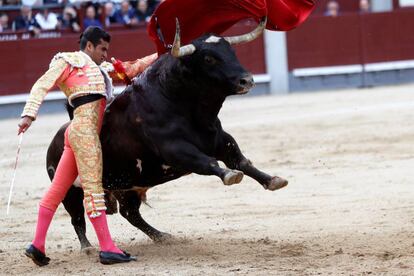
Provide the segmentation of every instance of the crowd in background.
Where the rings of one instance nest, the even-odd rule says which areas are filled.
[[[59,30],[71,30],[75,32],[79,32],[89,26],[98,26],[103,28],[107,28],[114,25],[135,26],[144,22],[148,22],[155,9],[163,0],[96,0],[92,1],[76,0],[0,0],[0,32],[11,31],[28,31],[36,35],[42,31]],[[327,1],[324,15],[328,16],[335,17],[341,14],[341,10],[338,1],[334,0]],[[362,13],[367,13],[371,11],[370,0],[359,0],[359,11]],[[20,7],[20,14],[11,18],[6,9],[1,10],[1,7],[6,7],[11,6]],[[51,6],[60,12],[57,13],[50,10]],[[31,7],[37,7],[34,13]]]
[[[92,1],[88,2],[80,0],[0,0],[0,7],[20,6],[20,14],[11,19],[7,9],[0,10],[0,32],[11,31],[28,31],[36,35],[42,31],[59,30],[71,30],[78,33],[89,26],[98,26],[103,28],[107,28],[114,25],[135,26],[149,21],[150,18],[155,9],[163,0],[132,0]],[[35,12],[31,7],[36,7]],[[57,10],[60,12],[55,12],[51,10]]]

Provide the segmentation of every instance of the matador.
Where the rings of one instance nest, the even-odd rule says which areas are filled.
[[[98,27],[89,27],[82,34],[80,40],[80,51],[74,52],[59,53],[54,56],[46,73],[38,79],[32,88],[22,114],[18,133],[25,132],[36,118],[40,106],[47,94],[53,87],[57,86],[63,91],[74,110],[74,116],[65,133],[64,150],[50,187],[40,202],[35,237],[24,253],[39,266],[47,265],[51,259],[45,256],[45,243],[47,231],[58,206],[75,180],[78,175],[84,192],[84,203],[86,212],[93,226],[99,241],[100,249],[99,258],[101,263],[109,264],[132,261],[136,258],[121,250],[114,244],[109,231],[106,216],[106,210],[102,180],[102,155],[99,137],[106,102],[112,98],[112,80],[109,74],[115,78],[131,78],[140,73],[157,58],[157,53],[131,62],[125,62],[117,65],[124,68],[125,72],[115,72],[113,64],[105,62],[110,41],[110,35]]]

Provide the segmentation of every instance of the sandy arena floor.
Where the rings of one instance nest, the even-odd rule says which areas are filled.
[[[290,182],[288,187],[276,192],[265,191],[259,184],[247,177],[238,185],[225,187],[218,178],[191,175],[150,190],[148,196],[152,208],[141,206],[143,216],[154,226],[175,236],[175,241],[169,244],[155,244],[118,214],[109,217],[110,229],[120,247],[139,256],[139,262],[104,267],[99,263],[95,252],[89,255],[80,252],[80,246],[65,209],[60,207],[50,229],[47,241],[47,253],[53,259],[48,267],[38,268],[23,255],[23,249],[32,239],[36,220],[37,204],[49,184],[45,168],[45,155],[48,144],[58,128],[67,119],[67,115],[40,116],[24,138],[15,186],[10,216],[6,218],[6,205],[18,139],[16,133],[18,120],[0,120],[0,274],[55,275],[61,274],[92,275],[245,275],[414,275],[414,160],[414,85],[360,90],[351,90],[327,93],[298,94],[278,97],[241,97],[227,101],[220,115],[224,128],[234,136],[245,154],[262,170],[287,178]],[[88,221],[88,237],[96,247],[97,241]]]

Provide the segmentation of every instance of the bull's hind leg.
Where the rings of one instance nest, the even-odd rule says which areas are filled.
[[[139,210],[141,203],[140,197],[136,191],[114,191],[113,193],[117,199],[119,203],[119,208],[121,215],[129,221],[133,225],[145,233],[151,239],[156,242],[162,242],[167,240],[172,237],[169,233],[164,233],[154,228],[145,221],[140,214]]]
[[[67,211],[71,217],[71,222],[73,226],[81,244],[81,250],[88,252],[87,250],[92,247],[86,236],[86,226],[84,214],[83,197],[83,192],[82,188],[72,186],[67,193],[62,203]]]
[[[218,148],[217,154],[217,158],[222,161],[230,168],[239,170],[251,177],[260,183],[264,188],[273,191],[285,187],[288,183],[288,181],[280,177],[276,176],[271,176],[259,170],[252,165],[251,161],[246,158],[241,152],[239,148],[237,143],[232,136],[225,132],[223,132],[222,140]]]

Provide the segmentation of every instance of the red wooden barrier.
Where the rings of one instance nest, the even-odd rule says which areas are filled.
[[[414,9],[401,9],[393,13],[382,13],[368,14],[362,17],[362,27],[363,39],[365,63],[382,62],[400,60],[414,59]]]
[[[397,11],[386,13],[356,14],[348,14],[334,18],[330,17],[317,16],[309,18],[301,27],[288,33],[287,34],[288,62],[290,71],[297,68],[319,67],[370,63],[391,61],[408,60],[414,59],[414,31],[414,9],[398,9]]]
[[[335,65],[360,64],[359,15],[355,14],[350,14],[333,18],[331,17],[311,17],[303,25],[287,34],[288,62],[290,71],[297,68],[330,66]]]

